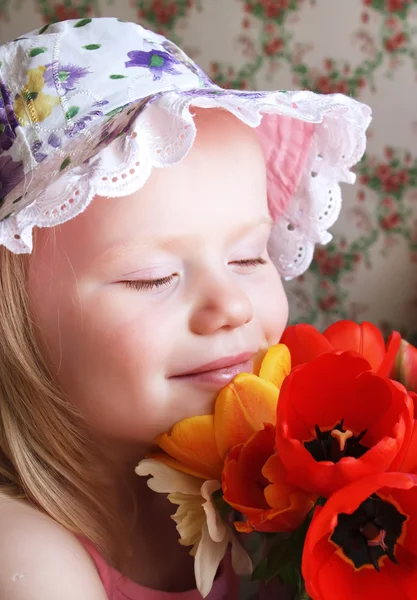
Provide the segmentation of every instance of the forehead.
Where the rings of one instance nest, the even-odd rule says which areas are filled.
[[[83,214],[54,229],[54,243],[64,249],[67,255],[79,255],[86,259],[119,244],[127,239],[136,239],[138,244],[146,244],[153,238],[195,235],[197,237],[213,230],[220,236],[222,232],[243,222],[259,221],[262,217],[267,218],[266,177],[263,153],[255,131],[226,111],[206,109],[195,110],[194,117],[197,129],[197,137],[188,155],[179,163],[171,167],[153,170],[145,186],[133,194],[122,198],[96,198]],[[48,233],[41,230],[37,237],[36,247]]]

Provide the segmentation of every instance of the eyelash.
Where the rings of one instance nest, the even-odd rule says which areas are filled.
[[[165,286],[170,284],[177,275],[178,274],[174,274],[169,276],[153,280],[131,280],[123,282],[127,288],[132,288],[138,290],[148,290],[157,289]],[[248,259],[237,261],[233,261],[231,264],[247,267],[260,265],[264,265],[268,262],[260,256],[256,258]]]

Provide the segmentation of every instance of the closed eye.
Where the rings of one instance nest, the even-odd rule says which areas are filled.
[[[164,288],[169,286],[179,275],[175,273],[165,277],[152,280],[130,280],[121,282],[128,288],[139,290],[151,290]],[[263,265],[267,263],[267,261],[261,257],[255,257],[257,258],[244,259],[236,261],[231,261],[231,264],[246,267],[251,267],[259,265]]]
[[[267,263],[267,261],[261,257],[256,257],[258,258],[245,259],[236,261],[232,261],[230,264],[238,265],[246,267],[261,265],[263,265]]]
[[[170,285],[177,276],[177,274],[172,274],[172,275],[152,280],[135,280],[123,281],[123,283],[126,287],[138,290],[149,290],[167,287]]]

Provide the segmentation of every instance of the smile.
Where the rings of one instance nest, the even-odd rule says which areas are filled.
[[[252,373],[253,369],[253,361],[254,353],[251,352],[223,358],[200,366],[188,372],[177,375],[170,378],[171,379],[186,381],[203,384],[215,387],[223,387],[229,383],[234,377],[240,373]]]

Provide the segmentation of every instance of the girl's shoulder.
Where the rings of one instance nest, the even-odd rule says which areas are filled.
[[[78,600],[83,597],[92,600],[106,600],[106,595],[96,568],[90,556],[75,536],[49,517],[23,501],[13,500],[0,495],[0,598],[11,600],[57,600]]]

